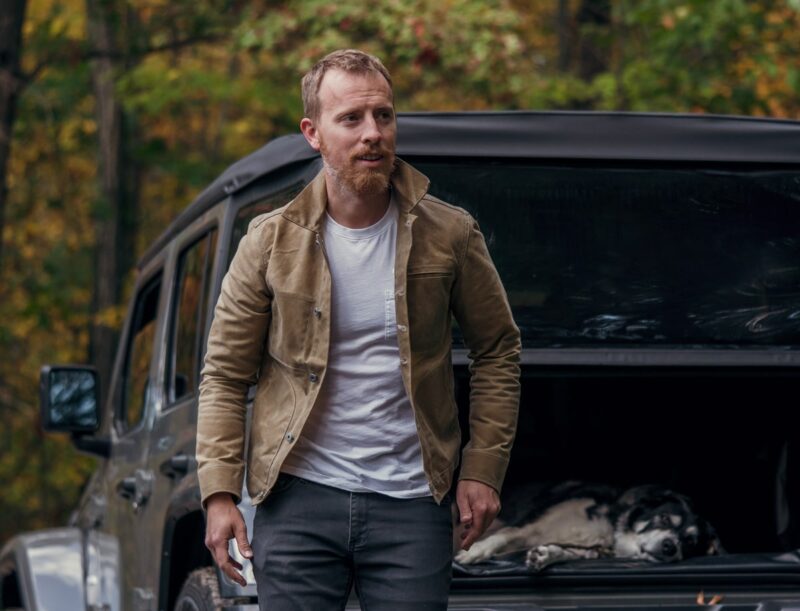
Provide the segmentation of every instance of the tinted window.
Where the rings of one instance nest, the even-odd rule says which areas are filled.
[[[229,265],[241,239],[245,234],[250,221],[257,216],[264,213],[270,212],[286,204],[290,201],[301,191],[304,186],[302,183],[298,183],[283,190],[268,196],[255,202],[242,207],[238,212],[234,222],[230,245],[228,259],[228,265]]]
[[[148,397],[150,367],[153,355],[161,280],[160,275],[145,286],[137,296],[128,342],[121,386],[122,390],[118,419],[123,428],[128,429],[135,427],[143,418]]]
[[[559,167],[528,164],[489,164],[475,161],[456,164],[424,163],[415,164],[432,179],[431,193],[469,210],[478,220],[509,295],[516,320],[527,346],[638,345],[735,347],[739,346],[800,345],[800,171],[724,171],[708,169],[596,167]]]
[[[196,395],[202,356],[202,338],[205,328],[206,316],[211,283],[210,278],[216,246],[217,230],[212,230],[184,250],[179,257],[176,290],[176,305],[172,320],[172,327],[167,372],[169,403],[174,402],[184,397]]]

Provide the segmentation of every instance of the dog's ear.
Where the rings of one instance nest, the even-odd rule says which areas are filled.
[[[687,511],[694,512],[694,507],[693,503],[689,497],[683,494],[673,492],[671,493],[675,500],[677,500]]]
[[[699,548],[704,551],[705,555],[718,555],[726,553],[716,532],[709,522],[701,518],[698,521],[698,525],[700,529]]]

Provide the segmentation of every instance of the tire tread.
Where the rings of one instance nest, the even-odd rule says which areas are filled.
[[[214,567],[205,567],[195,570],[188,575],[182,586],[175,603],[175,611],[192,608],[183,604],[183,601],[192,602],[202,611],[221,611],[223,607],[223,600],[220,594],[216,571]]]

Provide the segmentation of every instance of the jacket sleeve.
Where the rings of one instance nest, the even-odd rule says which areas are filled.
[[[207,498],[216,492],[230,492],[238,503],[240,499],[245,469],[246,400],[249,387],[256,383],[271,317],[271,295],[266,282],[268,251],[264,240],[265,220],[259,217],[251,223],[247,233],[242,239],[228,271],[223,280],[210,331],[200,387],[198,412],[196,453],[202,504],[204,508]]]
[[[521,347],[520,332],[514,322],[507,296],[490,256],[485,241],[476,221],[470,216],[466,216],[465,238],[458,272],[453,286],[451,306],[469,352],[471,378],[470,383],[469,441],[463,450],[459,479],[472,479],[488,484],[500,492],[507,468],[511,447],[515,436],[520,397],[519,366]]]

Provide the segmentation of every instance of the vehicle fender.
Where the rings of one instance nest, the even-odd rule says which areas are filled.
[[[86,538],[79,528],[59,528],[38,531],[17,535],[8,542],[0,555],[4,564],[12,562],[16,573],[22,601],[27,611],[62,611],[66,609],[106,609],[116,611],[120,609],[118,579],[119,556],[118,545],[112,537],[93,531]]]

